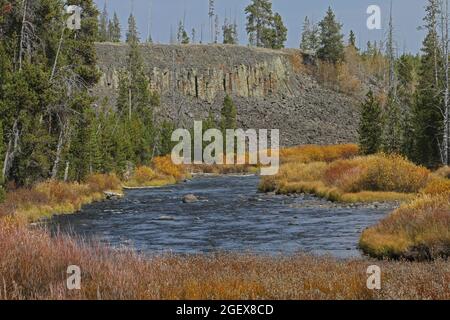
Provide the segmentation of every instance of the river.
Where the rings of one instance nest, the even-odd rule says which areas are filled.
[[[222,252],[254,253],[275,255],[302,252],[331,255],[340,258],[357,257],[362,256],[357,246],[360,233],[365,228],[376,223],[388,213],[388,209],[366,208],[350,208],[330,206],[328,202],[311,196],[294,197],[257,193],[257,187],[259,178],[255,176],[222,176],[218,177],[199,177],[185,183],[161,188],[134,190],[127,191],[124,199],[95,203],[86,207],[78,214],[58,216],[51,220],[52,229],[96,239],[116,247],[133,248],[141,253],[150,254],[171,252],[184,254]],[[183,203],[182,198],[188,194],[194,194],[201,200],[194,203]]]

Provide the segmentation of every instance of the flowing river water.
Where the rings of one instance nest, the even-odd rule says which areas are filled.
[[[255,176],[221,176],[219,177],[198,177],[186,183],[161,188],[133,190],[128,191],[123,199],[97,203],[87,206],[78,214],[58,216],[53,219],[51,224],[53,229],[99,240],[117,247],[129,247],[146,254],[165,253],[170,252],[183,254],[221,252],[257,253],[274,255],[307,252],[317,254],[326,254],[341,258],[356,257],[362,255],[357,247],[360,234],[365,228],[376,223],[388,213],[389,209],[335,207],[326,201],[310,196],[294,197],[257,193],[259,178]],[[183,203],[182,199],[186,194],[194,194],[200,199],[197,203]]]

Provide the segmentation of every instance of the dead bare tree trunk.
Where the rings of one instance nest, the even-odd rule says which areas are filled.
[[[64,37],[65,26],[63,26],[60,39],[58,46],[58,48],[56,54],[54,63],[51,74],[50,79],[50,81],[52,81],[54,77],[56,70],[57,64],[61,49]]]
[[[9,175],[9,170],[10,170],[16,154],[18,152],[19,148],[20,131],[18,129],[18,120],[16,119],[13,125],[11,136],[9,140],[7,150],[5,156],[4,163],[2,171],[3,178],[6,180]]]
[[[450,136],[449,107],[449,30],[448,32],[449,23],[448,0],[445,0],[444,8],[442,13],[444,22],[443,23],[443,40],[444,68],[445,75],[444,100],[444,124],[443,145],[444,165],[450,165],[450,142],[449,144]]]
[[[67,160],[64,174],[64,182],[67,182],[69,173],[70,162],[68,161]]]
[[[60,132],[57,146],[56,155],[53,166],[52,170],[51,179],[56,179],[58,172],[59,163],[60,163],[63,146],[64,140],[64,127],[62,127]]]
[[[23,54],[24,41],[25,33],[26,15],[27,7],[27,0],[24,0],[23,3],[23,13],[21,29],[20,37],[19,50],[19,71],[21,71],[22,70]]]

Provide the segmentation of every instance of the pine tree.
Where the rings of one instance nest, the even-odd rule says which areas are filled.
[[[135,18],[133,14],[130,14],[128,21],[128,30],[126,36],[126,42],[135,44],[140,42],[140,39],[139,34],[137,30],[137,26]]]
[[[303,28],[302,32],[300,45],[300,49],[304,51],[310,51],[312,46],[310,42],[311,37],[312,29],[311,23],[308,17],[309,16],[306,16],[303,24]]]
[[[110,29],[110,41],[113,42],[120,42],[121,38],[121,28],[119,19],[115,11],[114,13]]]
[[[400,106],[398,101],[395,95],[391,93],[388,98],[388,102],[386,107],[386,111],[384,115],[384,122],[383,139],[383,151],[387,153],[399,154],[401,152],[402,144],[402,130],[402,120]]]
[[[221,128],[223,132],[228,129],[236,129],[237,125],[237,111],[236,107],[233,102],[232,98],[228,95],[226,95],[224,99],[223,106],[221,110]]]
[[[177,35],[177,39],[179,44],[189,44],[190,42],[190,40],[188,34],[185,29],[184,25],[182,21],[179,21],[178,31]]]
[[[413,116],[413,112],[414,98],[416,90],[416,69],[420,62],[417,56],[413,56],[409,54],[404,54],[396,61],[396,67],[398,78],[397,93],[402,110],[401,111],[403,115],[401,121],[401,148],[400,153],[411,159],[413,158],[414,135]]]
[[[88,152],[88,164],[90,174],[97,172],[103,172],[103,161],[101,149],[99,149],[104,147],[101,143],[101,124],[96,115],[90,109],[87,115],[87,120],[89,123],[87,128],[88,134],[88,139],[86,145]]]
[[[335,15],[330,6],[325,17],[319,24],[320,28],[320,47],[318,51],[318,57],[322,60],[331,63],[336,64],[344,59],[344,53],[343,34],[341,33],[342,25],[336,21]]]
[[[314,23],[310,21],[308,17],[305,17],[305,18],[301,40],[300,49],[306,52],[310,52],[314,55],[316,55],[320,45],[320,34],[318,26]]]
[[[93,104],[94,100],[88,91],[98,82],[99,74],[97,68],[94,42],[98,40],[99,28],[98,12],[93,0],[84,0],[70,1],[82,8],[83,15],[82,28],[78,30],[63,29],[63,23],[66,18],[63,8],[64,3],[59,0],[50,0],[30,1],[26,0],[21,6],[11,6],[12,14],[3,17],[0,29],[0,111],[4,133],[0,139],[1,143],[6,142],[5,156],[1,161],[7,160],[5,164],[5,179],[14,181],[19,185],[32,183],[52,177],[60,177],[58,166],[60,162],[70,163],[71,179],[82,179],[87,173],[85,167],[87,134],[86,117]],[[103,17],[107,17],[105,9]]]
[[[109,36],[108,27],[110,23],[107,10],[107,5],[105,0],[105,2],[104,7],[99,19],[99,24],[98,41],[100,42],[104,42],[109,41]]]
[[[272,3],[268,0],[252,0],[252,3],[246,7],[245,12],[247,16],[247,22],[246,29],[249,36],[249,40],[250,44],[258,47],[262,47],[266,46],[268,41],[265,38],[272,26],[272,20],[273,16],[272,7]]]
[[[369,91],[364,102],[362,103],[361,108],[361,112],[359,128],[358,132],[359,134],[359,142],[362,153],[366,155],[373,154],[379,152],[382,144],[382,135],[383,131],[382,118],[382,112],[381,108],[379,104],[376,100],[372,91]]]
[[[349,46],[350,46],[358,50],[356,44],[356,36],[354,32],[352,31],[354,30],[350,30],[349,39],[349,43],[348,41]]]
[[[442,89],[441,72],[443,66],[437,31],[437,21],[438,5],[436,0],[430,0],[426,10],[427,14],[425,18],[426,27],[428,32],[423,44],[421,62],[419,70],[419,81],[415,104],[413,112],[413,119],[415,132],[414,137],[414,151],[413,160],[429,167],[433,167],[437,165],[441,162],[440,145],[442,120],[442,116],[437,106],[442,105],[441,93]]]
[[[272,36],[270,42],[270,47],[273,49],[280,49],[284,48],[284,43],[286,42],[287,38],[287,31],[288,31],[283,22],[281,15],[277,13],[276,12],[273,18],[273,25]]]
[[[166,155],[171,153],[174,146],[174,142],[171,141],[171,137],[174,130],[175,130],[175,124],[171,122],[166,120],[162,122],[160,132],[160,138],[159,155]]]
[[[132,139],[132,144],[124,146],[123,150],[119,152],[121,155],[121,159],[119,165],[124,171],[123,165],[130,162],[138,165],[147,163],[151,158],[153,154],[155,143],[155,129],[153,121],[154,108],[156,104],[159,104],[159,97],[153,94],[149,90],[150,84],[145,72],[144,63],[140,51],[137,37],[130,37],[128,44],[127,68],[120,74],[118,91],[117,108],[122,118],[122,121],[126,121],[125,127]]]
[[[223,31],[223,43],[226,44],[232,44],[234,45],[238,43],[237,27],[236,23],[229,23],[227,19],[225,19],[224,24],[222,29]]]
[[[113,21],[111,20],[108,21],[107,32],[107,40],[108,42],[112,42],[112,33],[114,32],[114,28]]]
[[[214,28],[214,21],[213,21],[215,14],[215,5],[214,0],[209,0],[209,8],[208,12],[210,27],[210,40],[212,44],[214,41],[214,37],[215,33]]]

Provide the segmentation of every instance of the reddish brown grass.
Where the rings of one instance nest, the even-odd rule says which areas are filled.
[[[431,263],[379,262],[360,260],[342,260],[304,255],[277,257],[229,254],[193,256],[183,256],[167,255],[150,257],[146,259],[131,252],[114,250],[98,245],[81,243],[64,236],[52,238],[45,231],[31,230],[20,224],[3,221],[0,225],[0,266],[1,282],[0,299],[450,299],[450,263],[441,261]],[[81,291],[70,291],[66,290],[66,270],[69,265],[79,265],[82,271]],[[367,266],[378,264],[382,270],[382,291],[367,290]]]
[[[425,195],[408,204],[404,205],[375,226],[364,231],[361,237],[360,244],[361,248],[368,254],[374,257],[381,258],[403,258],[417,260],[427,260],[442,257],[446,258],[450,256],[450,193],[448,192],[432,196]]]

